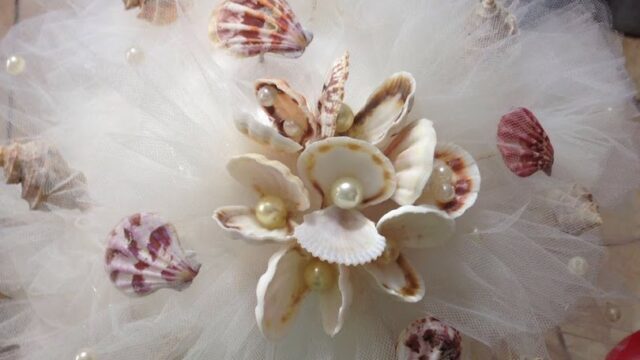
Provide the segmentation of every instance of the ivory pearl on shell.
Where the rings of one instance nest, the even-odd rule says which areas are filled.
[[[354,114],[351,108],[346,104],[342,103],[336,119],[336,133],[344,133],[349,130],[352,126],[354,121]]]
[[[453,186],[448,182],[439,181],[435,181],[431,186],[435,199],[440,202],[445,203],[452,201],[455,197],[455,190]]]
[[[20,74],[23,73],[26,68],[26,62],[24,58],[18,55],[11,55],[6,61],[6,70],[10,75],[14,75],[15,76]]]
[[[332,287],[335,281],[335,271],[333,266],[325,262],[318,260],[313,260],[305,267],[304,274],[305,284],[312,290],[317,291],[324,291]]]
[[[259,223],[266,228],[271,230],[281,228],[286,225],[287,217],[287,209],[283,200],[275,196],[265,196],[260,199],[255,208],[255,214]]]
[[[352,209],[358,206],[362,202],[363,196],[363,188],[359,181],[350,177],[339,178],[332,186],[330,194],[333,204],[343,209]]]
[[[274,105],[277,94],[277,89],[273,86],[269,85],[265,85],[260,88],[257,93],[258,102],[265,107],[270,107]]]

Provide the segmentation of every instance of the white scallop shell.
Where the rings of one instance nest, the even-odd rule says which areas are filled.
[[[421,195],[433,169],[433,161],[436,143],[436,133],[432,121],[425,119],[419,119],[402,130],[392,141],[387,147],[384,152],[393,164],[396,172],[397,187],[392,199],[397,203],[401,205],[409,205],[414,203]]]
[[[265,124],[260,122],[252,115],[248,113],[242,113],[234,117],[234,124],[239,131],[260,144],[273,148],[274,150],[286,153],[296,153],[303,149],[303,146],[287,137],[283,136],[270,124]]]
[[[296,224],[292,219],[288,219],[286,227],[275,229],[268,229],[261,225],[255,215],[255,209],[244,206],[225,206],[217,209],[214,213],[213,217],[221,227],[228,232],[234,237],[249,241],[273,241],[280,242],[293,240],[292,233]]]
[[[318,110],[317,120],[320,126],[320,138],[334,137],[336,129],[336,120],[341,107],[344,96],[344,87],[349,74],[349,55],[346,51],[344,55],[335,61],[323,86],[322,92],[317,104]]]
[[[309,198],[308,193],[301,180],[290,171],[288,167],[278,161],[267,159],[264,155],[251,153],[232,157],[227,164],[227,170],[232,177],[242,184],[254,190],[261,196],[265,196],[270,195],[280,197],[287,205],[288,209],[293,210],[303,211],[309,208]]]
[[[412,107],[416,86],[415,80],[411,74],[406,72],[400,72],[393,75],[380,85],[368,99],[364,107],[355,115],[354,124],[348,132],[349,136],[364,140],[382,148],[406,125],[408,121],[406,115]]]
[[[321,198],[323,207],[331,205],[331,200],[329,195],[330,189],[337,180],[344,177],[350,177],[359,181],[363,188],[363,199],[361,207],[377,204],[391,197],[396,187],[395,172],[391,163],[375,146],[363,141],[347,137],[331,137],[313,143],[307,146],[298,159],[298,173],[309,189],[314,189]]]
[[[386,263],[379,259],[371,263],[364,265],[365,270],[371,274],[383,291],[396,297],[404,301],[413,303],[419,301],[424,297],[425,291],[425,287],[422,277],[401,252],[398,257],[392,262]]]
[[[334,206],[325,209],[313,212],[304,216],[303,223],[294,229],[294,235],[300,245],[314,256],[326,262],[347,265],[359,265],[367,263],[379,257],[385,249],[386,242],[384,237],[378,234],[374,223],[359,212],[354,210],[344,210]]]
[[[422,248],[434,247],[443,245],[453,234],[455,229],[455,220],[445,212],[435,207],[426,205],[417,206],[411,205],[407,205],[392,210],[386,214],[378,221],[377,226],[378,232],[392,243],[399,247]]]

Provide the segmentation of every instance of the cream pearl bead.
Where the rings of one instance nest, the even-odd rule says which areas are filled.
[[[356,179],[349,177],[345,177],[337,180],[331,187],[330,194],[333,204],[343,209],[352,209],[358,206],[362,202],[363,194],[363,189],[361,183]]]
[[[26,68],[26,60],[22,57],[18,55],[11,55],[6,61],[6,71],[11,75],[17,76],[24,72]]]
[[[616,322],[621,319],[622,313],[621,315],[621,311],[619,307],[613,304],[609,303],[607,303],[606,315],[607,315],[608,320],[612,322]]]
[[[126,59],[129,64],[134,65],[140,64],[144,60],[145,56],[143,51],[139,48],[135,47],[131,47],[126,51],[125,55]]]
[[[296,138],[300,137],[302,134],[302,129],[294,122],[289,120],[285,120],[283,124],[283,129],[284,131],[289,137]]]
[[[90,350],[87,349],[83,349],[79,351],[75,357],[75,360],[93,360],[95,359],[91,353]]]
[[[283,200],[275,196],[265,196],[260,199],[255,208],[255,214],[259,223],[264,227],[271,230],[281,228],[285,226],[287,221],[287,209]]]
[[[448,182],[434,181],[431,186],[435,199],[440,202],[445,203],[452,201],[455,197],[455,190],[453,186]]]
[[[318,260],[313,260],[306,265],[304,272],[304,279],[306,284],[311,290],[318,291],[326,291],[334,285],[336,274],[333,266],[325,262]]]
[[[342,103],[336,119],[336,133],[343,133],[347,131],[352,127],[354,120],[354,114],[351,108],[346,104]]]
[[[277,89],[270,85],[261,86],[257,93],[258,102],[265,107],[270,107],[274,105],[277,94]]]
[[[432,174],[433,177],[436,177],[442,180],[442,181],[450,183],[453,176],[453,173],[448,165],[444,162],[442,160],[436,159],[434,162],[434,166]]]
[[[578,256],[571,258],[568,263],[568,268],[571,273],[575,275],[582,276],[586,274],[588,270],[588,264],[587,260],[582,257]]]

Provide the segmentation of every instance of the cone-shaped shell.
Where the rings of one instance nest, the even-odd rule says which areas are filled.
[[[155,214],[147,213],[137,213],[122,220],[112,231],[108,237],[105,258],[105,268],[111,280],[119,290],[131,295],[146,295],[162,288],[170,288],[176,290],[181,290],[188,287],[199,271],[201,265],[185,254],[180,245],[176,231],[173,226]]]
[[[313,38],[313,34],[302,27],[286,0],[224,0],[213,13],[209,25],[209,37],[214,44],[227,49],[233,54],[240,57],[248,57],[268,53],[275,53],[294,58],[301,56]]]
[[[348,52],[335,61],[323,86],[322,92],[317,104],[318,118],[320,129],[320,137],[325,138],[334,136],[336,131],[336,120],[341,107],[345,92],[344,89],[349,73],[349,55]]]
[[[525,108],[519,108],[502,116],[498,126],[497,141],[497,145],[506,166],[516,175],[522,177],[526,177],[531,175],[539,170],[550,176],[554,160],[554,149],[548,136],[538,120],[532,112]]]
[[[415,321],[402,331],[399,337],[396,347],[396,360],[420,360],[424,359],[435,360],[460,360],[462,349],[460,333],[454,328],[445,324],[436,318],[430,316]]]

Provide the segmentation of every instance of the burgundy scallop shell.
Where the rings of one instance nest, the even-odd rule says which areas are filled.
[[[498,126],[498,131],[497,136],[498,140],[497,145],[500,152],[507,167],[515,174],[521,177],[527,177],[540,170],[550,176],[554,159],[554,150],[548,136],[538,120],[532,112],[525,108],[520,108],[503,115]]]
[[[420,360],[424,359],[435,360],[460,360],[462,349],[460,333],[454,328],[431,316],[428,316],[417,320],[412,323],[400,334],[396,348],[396,360]]]

